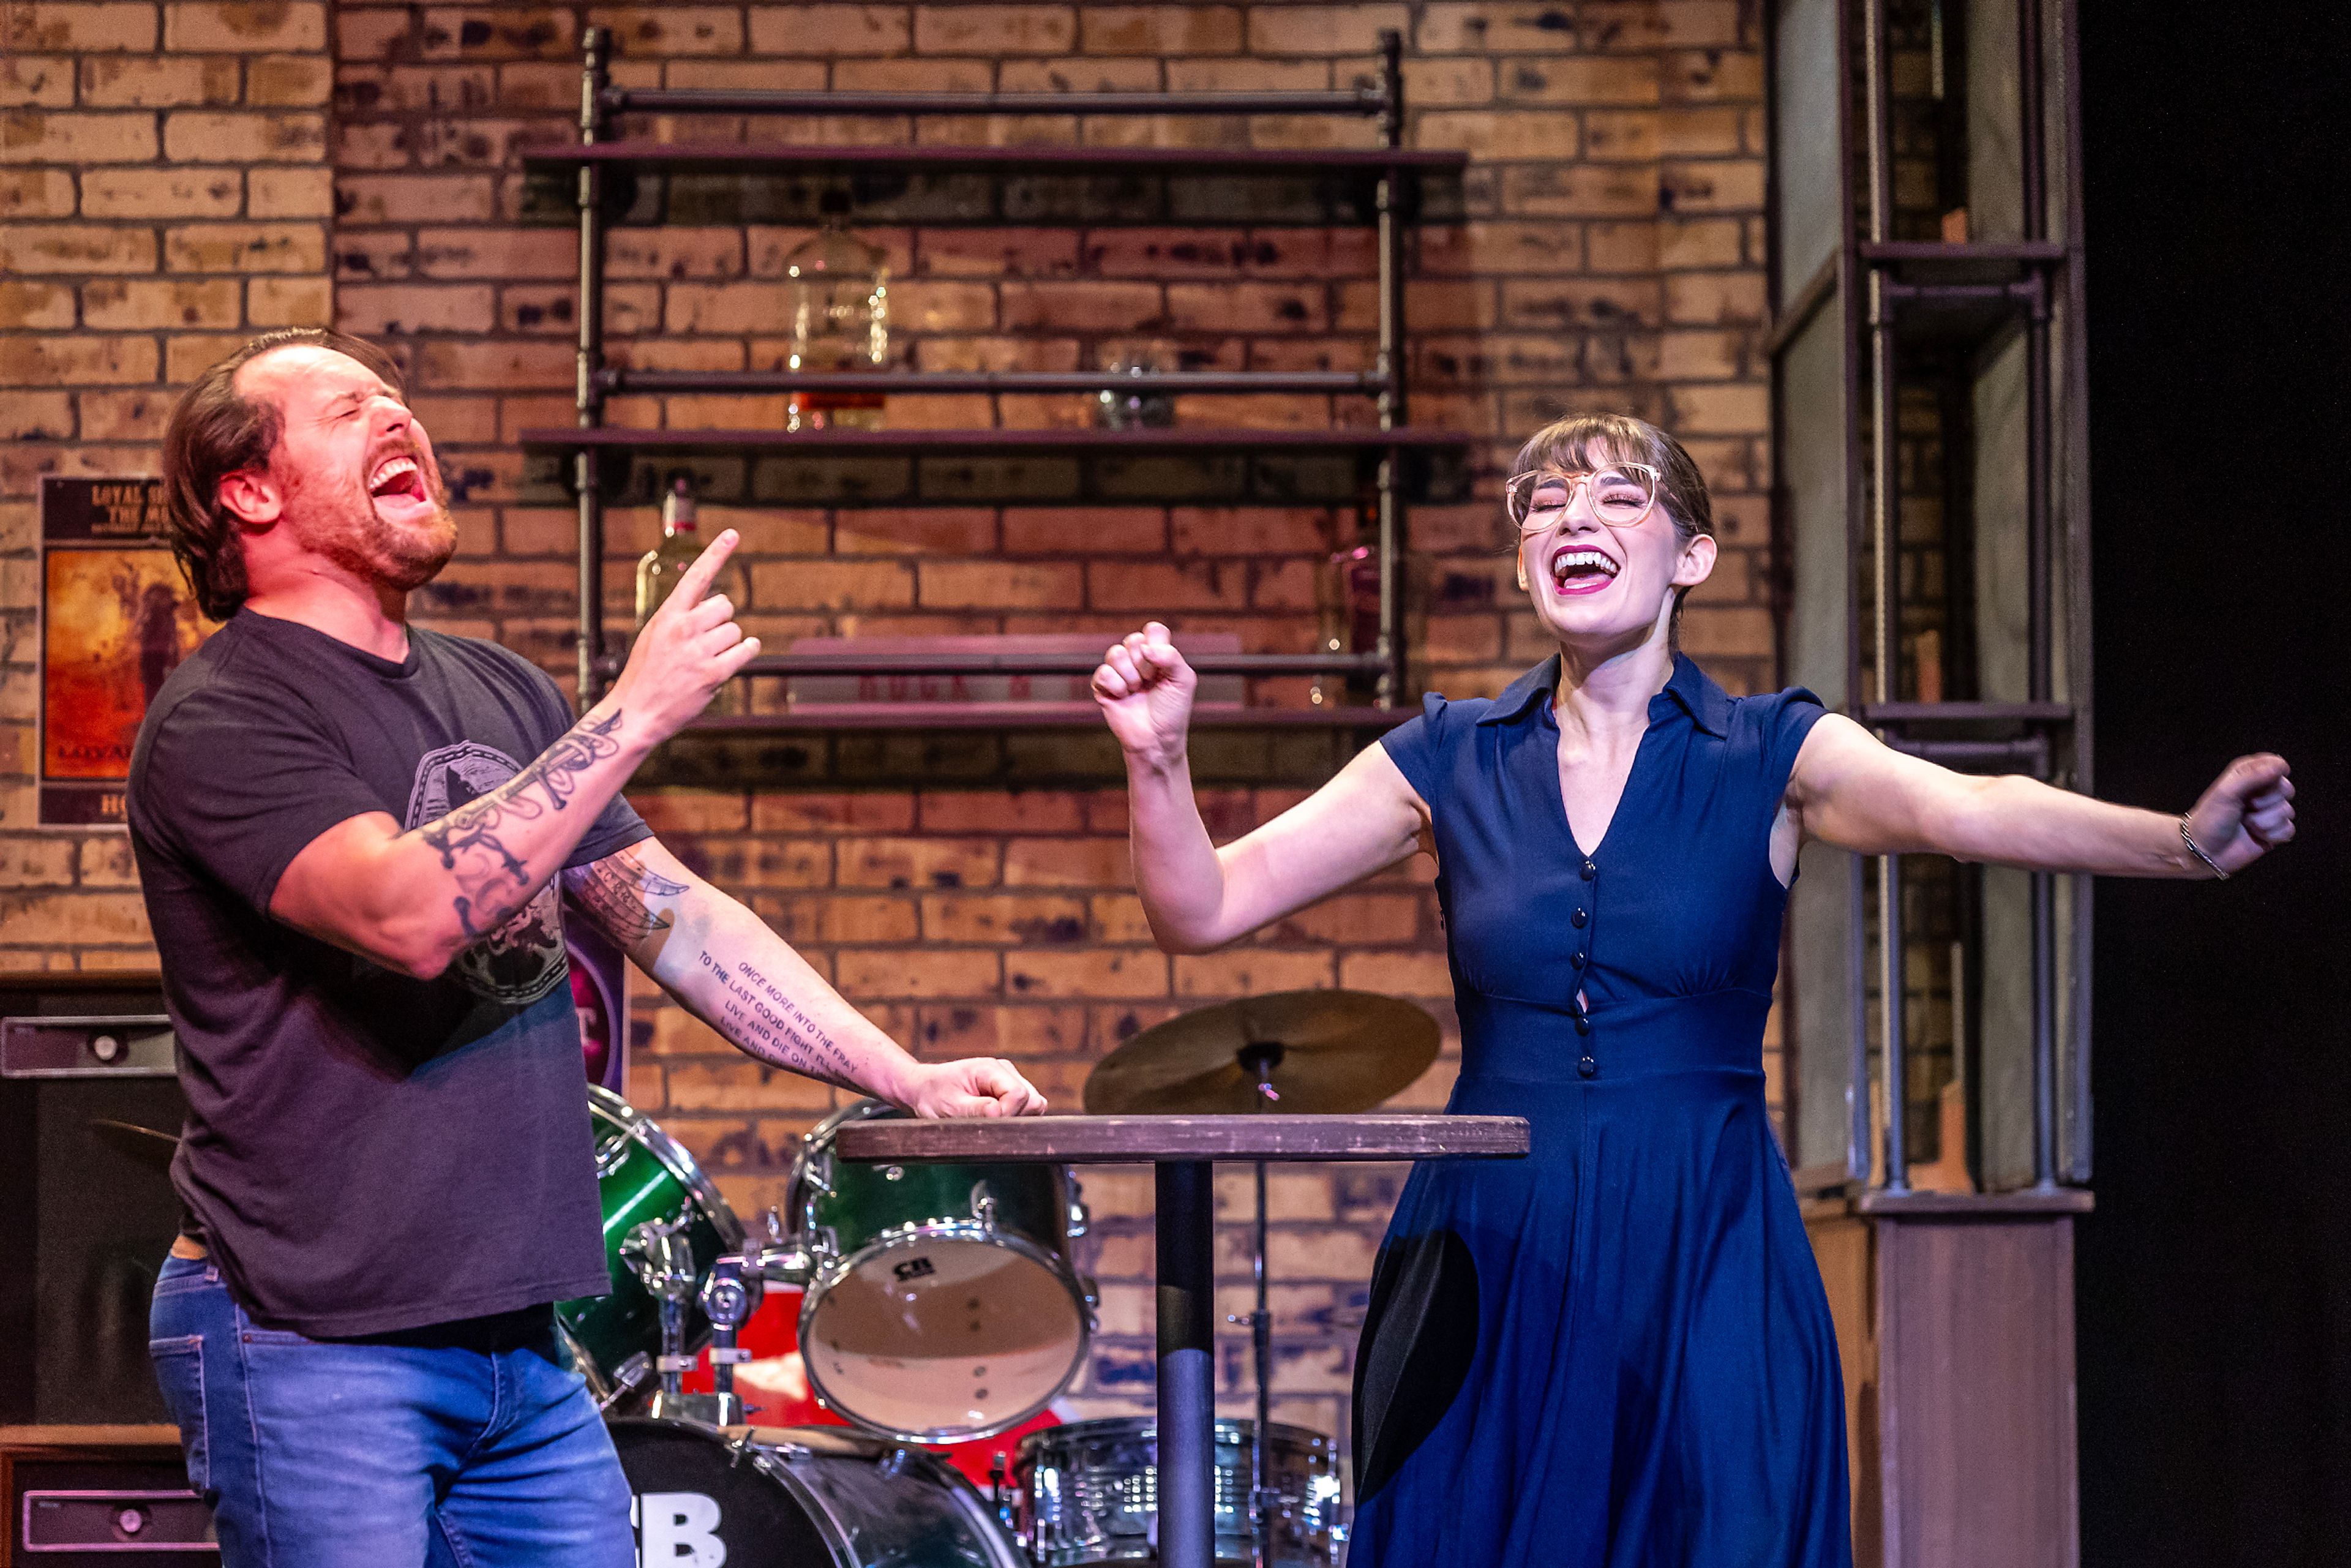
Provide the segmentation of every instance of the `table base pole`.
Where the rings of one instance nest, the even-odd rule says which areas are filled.
[[[1156,1478],[1159,1560],[1165,1568],[1212,1568],[1214,1554],[1213,1166],[1205,1160],[1156,1164],[1157,1363]]]

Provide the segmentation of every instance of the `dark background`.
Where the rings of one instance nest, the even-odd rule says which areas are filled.
[[[2082,5],[2098,794],[2171,810],[2186,807],[2230,757],[2267,748],[2293,762],[2302,818],[2297,841],[2227,886],[2112,882],[2099,885],[2095,936],[2095,1212],[2080,1229],[2078,1289],[2084,1563],[2090,1567],[2351,1564],[2351,799],[2346,799],[2346,497],[2351,329],[2346,87],[2351,26],[2314,5],[2159,11],[2093,3]]]

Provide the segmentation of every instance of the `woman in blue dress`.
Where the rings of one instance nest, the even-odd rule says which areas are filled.
[[[1425,849],[1435,855],[1462,1040],[1453,1112],[1525,1115],[1533,1132],[1527,1160],[1424,1165],[1407,1182],[1377,1261],[1356,1370],[1353,1568],[1843,1568],[1851,1561],[1843,1402],[1834,1328],[1787,1170],[1767,1121],[1761,1047],[1799,848],[1814,839],[1865,854],[1930,852],[2032,869],[2193,878],[2231,873],[2293,835],[2292,786],[2279,757],[2239,758],[2183,817],[2107,805],[2023,778],[1967,778],[1892,750],[1802,690],[1734,699],[1675,648],[1676,613],[1716,559],[1704,478],[1677,440],[1638,419],[1584,415],[1542,429],[1522,449],[1507,490],[1522,589],[1560,652],[1490,700],[1426,699],[1424,709],[1291,810],[1218,849],[1194,804],[1185,746],[1196,678],[1157,622],[1110,649],[1093,688],[1126,755],[1137,887],[1161,946],[1182,953],[1217,948]]]

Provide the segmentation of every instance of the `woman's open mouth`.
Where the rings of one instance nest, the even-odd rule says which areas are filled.
[[[419,461],[408,453],[394,454],[380,463],[369,476],[367,488],[380,517],[395,525],[412,524],[430,516],[435,509],[429,485]]]
[[[1621,570],[1617,563],[1597,549],[1577,548],[1561,550],[1551,559],[1551,570],[1555,593],[1562,596],[1591,594],[1604,591]]]

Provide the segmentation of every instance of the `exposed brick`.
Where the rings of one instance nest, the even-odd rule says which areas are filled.
[[[346,285],[335,294],[339,328],[363,336],[427,332],[487,332],[494,324],[492,288],[486,284],[472,285],[406,285],[375,286]]]
[[[102,0],[92,3],[38,3],[13,4],[0,11],[0,38],[8,52],[79,53],[103,51],[149,51],[157,42],[157,8],[152,4]]]
[[[73,176],[68,171],[54,169],[0,169],[0,220],[13,222],[27,218],[72,216],[77,209]]]
[[[1238,6],[1216,5],[1087,5],[1077,7],[1082,47],[1089,53],[1146,56],[1191,56],[1237,53],[1243,46],[1242,13]]]
[[[838,881],[842,887],[952,888],[987,886],[997,882],[1000,851],[992,840],[974,839],[874,838],[844,840],[839,847]]]
[[[149,230],[96,225],[15,224],[0,229],[0,274],[129,273],[153,271],[156,253],[154,235]]]
[[[144,162],[157,155],[153,116],[131,112],[77,112],[46,110],[20,110],[0,114],[0,163],[97,164]]]
[[[188,328],[235,328],[242,319],[242,288],[235,279],[110,279],[86,284],[81,290],[83,322],[90,328],[106,331]]]
[[[705,5],[596,7],[590,11],[590,22],[611,27],[625,57],[739,54],[745,40],[740,15],[737,8]]]
[[[0,396],[0,439],[14,441],[63,441],[72,439],[76,433],[76,413],[73,394],[64,392],[14,389]],[[0,885],[5,885],[5,863],[0,863]],[[8,852],[9,841],[0,840],[0,856]],[[0,294],[0,312],[5,311],[6,297]]]
[[[330,280],[322,277],[256,277],[246,285],[246,319],[255,328],[332,325],[335,298]]]
[[[1073,608],[1081,601],[1081,568],[1077,565],[1020,565],[988,562],[923,562],[918,568],[918,601],[933,608],[1020,607]]]
[[[1368,55],[1376,50],[1382,30],[1411,31],[1410,6],[1399,4],[1343,4],[1304,6],[1255,5],[1249,12],[1248,45],[1252,53],[1267,55]]]
[[[289,108],[326,105],[333,94],[333,68],[323,57],[267,56],[251,60],[246,65],[246,101],[255,106]]]
[[[326,218],[334,215],[334,186],[332,171],[327,168],[284,168],[258,167],[246,172],[246,215],[256,218]]]
[[[910,963],[907,952],[893,949],[845,948],[836,956],[836,984],[849,998],[970,998],[996,996],[1002,987],[1002,957],[988,951],[925,949],[919,963]]]
[[[12,330],[70,329],[76,323],[75,295],[71,285],[59,283],[28,282],[0,278],[0,329]]]
[[[165,257],[172,270],[312,273],[325,268],[326,241],[322,226],[311,224],[226,223],[169,228],[165,233]]]
[[[174,336],[166,340],[163,379],[173,383],[191,382],[206,369],[236,350],[247,339],[247,333],[223,335],[192,336]]]
[[[200,3],[174,3],[165,6],[164,47],[171,52],[204,52],[321,51],[327,47],[327,5],[320,0],[204,0]]]
[[[923,54],[1056,54],[1071,50],[1078,37],[1075,5],[960,4],[948,5],[919,5],[914,7],[914,41],[916,49]]]
[[[374,174],[340,176],[337,182],[337,214],[347,222],[362,225],[487,220],[495,212],[495,182],[487,176],[448,174]]]
[[[74,61],[65,58],[37,57],[11,58],[0,56],[0,109],[45,108],[69,108],[76,102]]]
[[[240,94],[239,62],[233,57],[191,57],[93,55],[79,60],[79,95],[82,105],[103,108],[168,108],[235,103]]]
[[[754,5],[747,9],[751,49],[759,54],[831,56],[901,55],[912,47],[912,8],[904,5]]]
[[[1168,991],[1168,957],[1154,949],[1094,947],[1070,953],[1024,947],[1005,955],[1005,994],[1009,998],[1140,998],[1164,997]]]
[[[240,214],[244,197],[244,178],[236,169],[142,169],[90,170],[82,175],[82,209],[84,216],[102,218],[168,218],[235,217]]]

